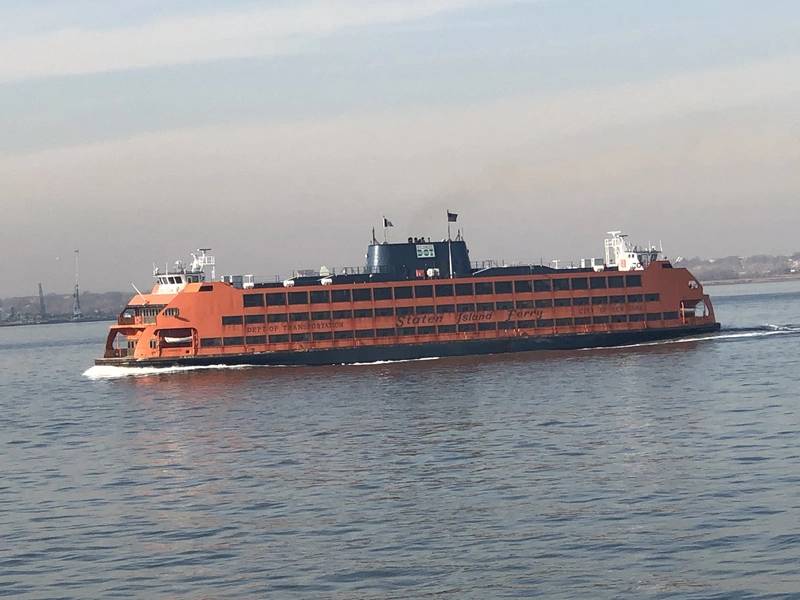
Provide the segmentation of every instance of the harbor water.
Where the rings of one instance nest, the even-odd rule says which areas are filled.
[[[523,598],[780,598],[800,595],[800,282],[709,287],[723,330],[718,334],[633,347],[327,367],[263,367],[142,370],[89,367],[102,350],[107,322],[0,328],[0,595],[15,598]]]

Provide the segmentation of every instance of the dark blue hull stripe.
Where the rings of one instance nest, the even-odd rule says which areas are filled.
[[[548,350],[560,350],[620,346],[688,336],[717,331],[720,327],[718,323],[706,326],[689,328],[655,329],[619,332],[520,337],[493,339],[460,340],[455,341],[323,349],[304,351],[284,351],[136,360],[132,359],[97,359],[95,364],[136,367],[153,366],[158,367],[200,365],[321,365],[398,360]]]

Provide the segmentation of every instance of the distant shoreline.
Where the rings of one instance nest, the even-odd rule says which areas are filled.
[[[33,322],[4,322],[0,323],[0,327],[15,327],[26,326],[49,325],[72,323],[81,324],[79,323],[102,322],[108,322],[115,321],[115,318],[111,317],[99,317],[97,318],[86,318],[75,321],[71,319],[57,319],[45,321]]]
[[[800,281],[800,273],[795,274],[779,275],[774,276],[741,278],[734,279],[710,280],[702,281],[702,285],[731,285],[755,283],[768,283],[790,281]]]

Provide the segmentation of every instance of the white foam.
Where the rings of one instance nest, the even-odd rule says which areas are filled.
[[[240,369],[252,367],[250,365],[220,365],[184,366],[158,367],[124,367],[109,365],[96,365],[86,370],[82,375],[92,380],[111,379],[164,374],[184,372],[199,370],[228,369]]]
[[[441,357],[420,357],[422,358],[408,359],[386,360],[381,361],[367,362],[341,363],[341,366],[369,366],[389,364],[424,361],[437,360]]]
[[[283,367],[287,365],[232,365],[219,364],[215,365],[187,366],[153,367],[125,367],[109,365],[96,365],[83,372],[83,376],[92,380],[115,379],[129,377],[137,377],[205,370],[240,369],[259,367]],[[342,366],[369,366],[420,361],[437,360],[441,357],[424,357],[416,359],[387,360],[370,362],[342,363]]]

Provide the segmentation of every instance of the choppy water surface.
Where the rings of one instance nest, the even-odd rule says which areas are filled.
[[[800,401],[797,394],[800,333],[800,284],[737,285],[711,289],[724,330],[718,338],[628,348],[340,367],[207,369],[133,375],[93,371],[94,379],[82,374],[101,350],[106,324],[0,328],[0,595],[24,598],[142,597],[171,598],[331,597],[336,598],[639,597],[783,597],[800,592]]]

